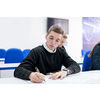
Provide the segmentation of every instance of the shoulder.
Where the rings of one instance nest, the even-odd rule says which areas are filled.
[[[37,57],[39,55],[44,52],[44,48],[41,44],[40,46],[38,46],[30,50],[32,51],[29,52],[29,56],[33,56]]]
[[[41,46],[38,46],[32,49],[31,52],[34,53],[38,53],[44,50],[44,49],[43,45],[39,45]]]
[[[56,48],[60,51],[65,50],[66,51],[64,46],[62,47],[58,47]]]
[[[57,47],[57,49],[55,50],[59,51],[63,51],[65,49],[61,47]]]
[[[41,46],[38,46],[32,49],[32,51],[42,50],[43,49],[43,45],[39,45]]]
[[[62,48],[66,51],[65,47],[63,45]]]
[[[59,52],[63,54],[67,54],[66,50],[62,47],[57,47],[57,52]]]
[[[93,53],[100,53],[100,45],[96,45],[98,46],[95,46]]]
[[[96,45],[98,46],[95,46],[94,50],[100,50],[100,45]]]

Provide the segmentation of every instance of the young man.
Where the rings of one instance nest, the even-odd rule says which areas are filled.
[[[71,74],[75,73],[80,72],[80,68],[78,64],[72,59],[71,58],[67,53],[66,51],[59,47],[58,46],[61,40],[63,35],[63,31],[62,28],[56,25],[52,25],[49,29],[48,32],[45,37],[46,39],[46,43],[42,45],[32,49],[29,53],[28,55],[15,70],[14,72],[14,76],[19,78],[28,80],[28,78],[31,82],[35,82],[39,83],[43,81],[44,81],[45,77],[46,74],[50,72],[55,72],[57,73],[50,73],[51,76],[48,78],[55,80],[58,78],[62,79],[63,78],[69,74]],[[61,71],[59,71],[60,69],[61,70],[62,63],[65,67],[67,68]],[[36,67],[38,68],[40,72],[36,72]],[[58,71],[60,72],[56,72]]]
[[[64,33],[61,41],[60,42],[59,47],[61,47],[65,49],[66,52],[66,50],[64,46],[65,41],[66,43],[67,35]]]

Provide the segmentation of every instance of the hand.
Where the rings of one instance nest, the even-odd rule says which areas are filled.
[[[53,74],[54,73],[50,73],[51,76],[48,78],[51,79],[55,80],[59,78],[62,79],[67,75],[67,71],[59,71],[61,72],[57,72]]]
[[[41,73],[37,72],[32,72],[29,76],[29,78],[31,82],[40,83],[44,81],[45,79],[45,75]]]

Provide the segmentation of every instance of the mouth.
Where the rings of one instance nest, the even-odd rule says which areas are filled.
[[[49,46],[53,48],[55,46],[51,45]]]

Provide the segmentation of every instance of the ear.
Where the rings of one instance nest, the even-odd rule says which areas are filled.
[[[47,35],[46,33],[45,38],[47,41]]]

